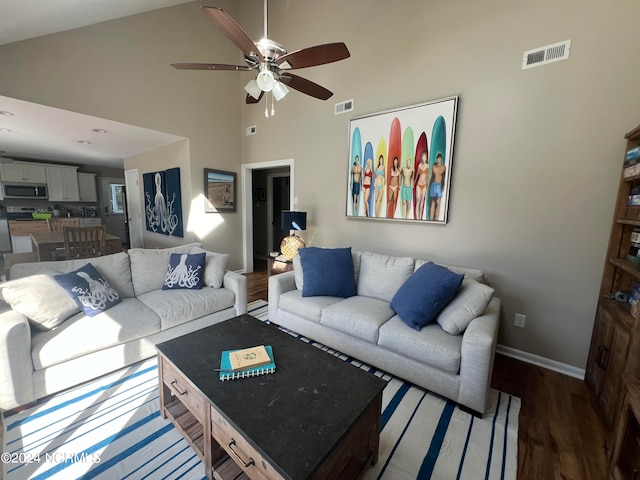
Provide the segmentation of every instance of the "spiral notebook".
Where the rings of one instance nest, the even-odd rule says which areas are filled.
[[[243,378],[247,378],[272,373],[274,373],[276,368],[273,355],[272,347],[266,344],[265,348],[271,361],[270,363],[257,367],[239,371],[233,371],[230,358],[231,353],[237,351],[237,350],[222,351],[219,377],[223,381],[228,380],[233,380]]]

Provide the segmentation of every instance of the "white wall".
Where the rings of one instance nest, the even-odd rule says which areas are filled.
[[[635,59],[640,41],[640,3],[633,1],[488,1],[354,0],[350,1],[270,0],[269,36],[291,50],[325,42],[345,41],[353,56],[349,60],[295,72],[328,88],[336,94],[327,103],[293,92],[276,105],[276,116],[267,120],[263,115],[264,106],[243,106],[242,127],[257,124],[257,135],[243,138],[243,162],[258,162],[281,158],[296,158],[296,186],[300,210],[309,211],[306,240],[314,246],[344,246],[418,257],[486,270],[503,303],[500,344],[581,368],[585,368],[611,219],[624,151],[624,134],[640,123],[640,66]],[[444,226],[345,219],[349,117],[460,94],[448,225]],[[571,38],[571,59],[544,67],[521,71],[523,51]],[[355,99],[355,112],[334,117],[334,102]],[[514,313],[527,314],[526,329],[513,327]],[[250,1],[242,2],[242,15],[253,15]]]

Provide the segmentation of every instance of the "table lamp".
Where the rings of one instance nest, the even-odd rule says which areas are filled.
[[[281,214],[281,230],[297,230],[299,231],[306,230],[306,220],[307,212],[293,211],[283,210]],[[289,262],[298,252],[299,248],[303,248],[305,244],[304,240],[299,235],[292,234],[283,239],[280,246],[281,253]]]

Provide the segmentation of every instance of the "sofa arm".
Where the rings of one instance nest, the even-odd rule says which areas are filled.
[[[277,317],[276,313],[279,306],[279,299],[282,294],[296,289],[295,278],[293,270],[279,274],[270,276],[268,282],[268,298],[269,320],[277,324]]]
[[[247,312],[247,281],[244,275],[227,270],[223,278],[223,287],[233,291],[235,295],[235,302],[234,306],[238,316]]]
[[[27,318],[14,310],[8,310],[0,314],[0,410],[8,410],[31,402],[35,400],[33,392],[33,366],[31,354],[31,333]]]
[[[461,353],[461,362],[460,373],[461,381],[459,399],[460,403],[482,414],[486,410],[497,340],[501,301],[498,297],[494,297],[485,310],[482,315],[472,320],[463,334]]]

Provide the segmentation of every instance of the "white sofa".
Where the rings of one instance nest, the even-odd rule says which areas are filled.
[[[409,327],[390,307],[390,302],[397,290],[426,261],[407,257],[396,257],[369,252],[352,252],[356,283],[356,296],[345,298],[325,296],[303,296],[304,276],[299,257],[294,258],[294,271],[269,277],[269,320],[275,323],[450,399],[477,415],[481,415],[486,411],[496,345],[501,300],[494,296],[483,272],[478,270],[448,266],[451,271],[464,274],[463,284],[457,294],[434,321],[417,331]],[[441,317],[456,322],[455,316],[460,312],[472,318],[461,334],[451,334],[444,331],[439,322]],[[472,289],[484,290],[484,301],[478,302],[477,296],[469,294]]]
[[[65,291],[52,280],[52,275],[69,273],[90,262],[123,300],[107,310],[91,317],[79,309],[55,328],[48,330],[35,329],[33,322],[4,302],[0,302],[0,410],[11,409],[155,355],[156,344],[247,312],[246,276],[225,270],[228,256],[208,252],[205,270],[205,286],[198,290],[162,290],[170,253],[191,253],[198,243],[167,249],[132,249],[126,252],[91,259],[17,264],[10,269],[11,281],[0,285],[0,294],[15,301],[16,293],[5,288],[26,287],[34,289],[32,304],[27,303],[25,308],[36,306],[35,315],[60,309],[60,302],[67,301]],[[25,295],[20,289],[17,295]]]

